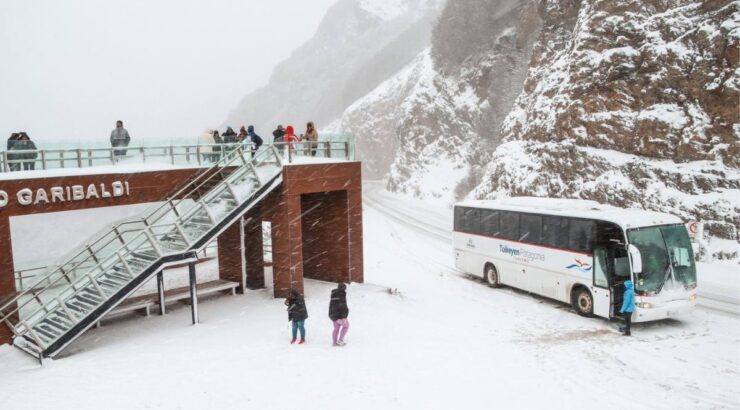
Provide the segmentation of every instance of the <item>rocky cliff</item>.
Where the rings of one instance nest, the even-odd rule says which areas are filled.
[[[671,212],[684,218],[706,221],[708,233],[720,238],[738,240],[740,221],[740,62],[740,3],[727,1],[550,1],[538,2],[538,13],[542,21],[542,29],[532,52],[529,69],[522,91],[501,129],[505,143],[497,148],[473,196],[485,198],[513,195],[526,195],[587,198],[613,204]]]
[[[346,111],[340,123],[372,146],[360,152],[373,175],[388,173],[388,189],[424,197],[435,197],[450,201],[466,196],[484,198],[518,195],[586,198],[616,205],[659,210],[706,222],[709,234],[732,241],[728,255],[739,250],[740,196],[740,1],[632,0],[475,0],[449,2],[434,30],[431,50]],[[372,147],[397,148],[393,159]]]

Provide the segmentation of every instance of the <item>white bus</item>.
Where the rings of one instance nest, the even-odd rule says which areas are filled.
[[[606,206],[593,201],[532,198],[522,198],[491,201],[468,201],[455,204],[453,238],[456,268],[484,279],[492,286],[506,285],[571,304],[578,313],[585,316],[618,317],[622,302],[625,280],[632,279],[635,286],[636,306],[632,321],[641,322],[679,316],[695,308],[697,280],[693,252],[687,230],[679,218],[667,214]]]

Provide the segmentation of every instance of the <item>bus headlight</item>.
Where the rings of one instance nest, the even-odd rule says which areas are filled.
[[[696,294],[694,294],[689,296],[689,301],[691,302],[695,302],[697,298]]]
[[[637,306],[638,307],[642,309],[649,309],[653,307],[651,303],[645,302],[640,302],[636,304]]]

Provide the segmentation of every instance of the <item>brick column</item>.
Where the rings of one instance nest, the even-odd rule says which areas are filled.
[[[15,286],[14,267],[14,263],[12,253],[12,247],[10,239],[10,226],[8,217],[3,216],[0,220],[0,238],[7,238],[7,240],[0,240],[0,305],[16,292]],[[4,323],[0,323],[0,344],[11,343],[12,332]]]
[[[262,227],[262,214],[260,206],[256,206],[245,215],[244,235],[246,267],[246,287],[249,289],[260,289],[265,287],[264,266]]]
[[[364,265],[363,242],[362,193],[361,186],[357,186],[352,189],[347,189],[347,203],[349,234],[349,263],[350,267],[349,278],[350,282],[364,283]]]
[[[240,217],[220,235],[217,240],[218,248],[219,278],[225,280],[236,282],[240,284],[238,291],[242,294],[244,290],[241,285],[243,280],[243,270],[241,250],[241,234],[240,225],[242,221]]]
[[[301,223],[301,210],[300,195],[289,195],[283,194],[278,209],[274,212],[272,222],[274,296],[278,298],[287,296],[291,287],[296,288],[303,294],[303,269]]]

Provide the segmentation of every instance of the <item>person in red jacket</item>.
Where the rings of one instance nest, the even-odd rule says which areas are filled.
[[[295,155],[296,150],[294,146],[293,141],[301,142],[303,140],[299,136],[295,135],[293,126],[288,125],[285,130],[284,140],[288,145],[291,155]]]

